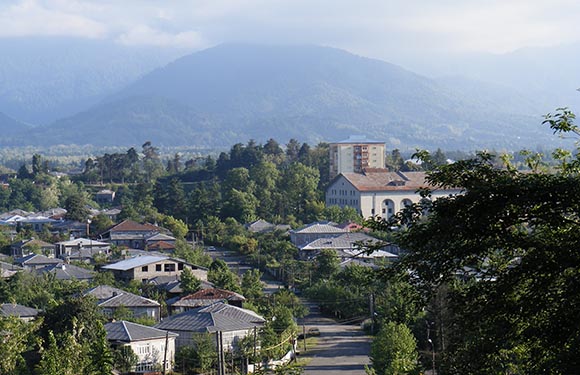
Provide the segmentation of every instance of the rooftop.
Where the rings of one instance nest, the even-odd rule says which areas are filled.
[[[108,341],[129,342],[165,338],[168,333],[168,337],[176,337],[178,334],[147,326],[125,321],[118,321],[105,324],[106,336]]]

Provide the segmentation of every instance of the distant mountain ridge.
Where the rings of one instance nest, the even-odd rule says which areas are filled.
[[[164,146],[191,145],[223,147],[252,138],[262,142],[271,137],[283,142],[292,137],[312,143],[342,139],[355,133],[386,141],[390,148],[437,147],[448,149],[504,148],[513,149],[544,143],[550,132],[540,126],[541,118],[528,114],[518,108],[511,113],[501,99],[482,90],[480,98],[473,97],[478,86],[461,85],[462,89],[424,77],[383,61],[360,57],[338,49],[313,46],[277,46],[226,44],[185,56],[144,76],[92,108],[34,131],[24,137],[29,144],[45,145],[66,143],[103,145],[133,145],[148,140]],[[522,109],[530,105],[523,100]]]

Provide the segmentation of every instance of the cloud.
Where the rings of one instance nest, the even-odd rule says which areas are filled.
[[[82,15],[82,14],[69,13],[58,8],[54,8],[48,7],[38,1],[32,0],[25,0],[0,10],[0,37],[52,36],[67,36],[91,38],[102,38],[106,36],[107,32],[107,26]]]
[[[122,44],[129,45],[150,45],[166,47],[197,49],[207,46],[207,42],[202,38],[200,34],[194,31],[184,31],[173,34],[159,30],[157,30],[145,25],[140,25],[118,36],[117,41]]]

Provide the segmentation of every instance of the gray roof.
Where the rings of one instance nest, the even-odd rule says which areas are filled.
[[[84,238],[77,238],[67,241],[57,242],[56,245],[73,246],[89,246],[87,247],[96,246],[110,246],[110,244],[105,242],[101,242],[90,239]]]
[[[346,233],[347,231],[341,228],[339,228],[329,223],[313,223],[305,226],[299,229],[293,231],[293,233]]]
[[[169,293],[176,294],[180,294],[184,291],[182,290],[180,281],[179,276],[175,275],[176,276],[157,276],[153,278],[148,280],[147,282],[155,285]],[[204,280],[200,280],[202,289],[208,289],[213,288],[216,286],[209,282]]]
[[[150,264],[170,259],[169,257],[165,256],[159,256],[143,255],[124,260],[108,265],[102,267],[101,269],[126,271],[137,267],[141,267]]]
[[[160,307],[159,303],[153,300],[116,288],[106,285],[101,285],[91,289],[84,293],[84,295],[89,295],[95,297],[98,301],[98,305],[101,307]]]
[[[118,321],[105,324],[106,336],[108,341],[124,342],[128,343],[130,342],[147,340],[165,338],[168,332],[169,337],[176,337],[178,334],[155,328],[125,321]]]
[[[162,233],[157,233],[153,235],[147,238],[146,237],[146,241],[174,241],[176,240],[175,237],[170,236]]]
[[[249,310],[225,304],[220,301],[211,305],[194,309],[175,315],[169,317],[154,327],[175,331],[206,332],[247,330],[264,324],[265,319],[254,312]]]
[[[379,244],[384,242],[382,241],[363,233],[353,232],[355,233],[346,233],[336,237],[330,238],[321,238],[313,241],[302,247],[301,250],[314,250],[325,249],[354,250],[359,249],[358,243],[364,243]]]
[[[262,219],[260,219],[246,225],[247,229],[252,232],[257,232],[257,233],[265,231],[273,230],[275,226],[275,225],[266,221]]]
[[[73,265],[60,263],[46,266],[36,270],[37,273],[41,274],[46,273],[50,273],[54,274],[57,280],[91,280],[95,277],[95,272]]]
[[[47,265],[58,264],[64,262],[60,259],[50,258],[40,254],[31,254],[24,257],[16,259],[15,263],[23,265],[31,266],[38,265]]]
[[[11,316],[16,317],[34,317],[38,315],[39,310],[21,305],[8,303],[0,304],[0,316],[4,316],[7,317]]]
[[[206,306],[214,303],[218,301],[245,301],[246,299],[243,295],[227,290],[216,288],[208,288],[206,289],[202,289],[196,292],[183,297],[178,297],[167,301],[167,305],[175,307],[193,307]]]

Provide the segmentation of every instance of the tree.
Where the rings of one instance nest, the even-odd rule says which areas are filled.
[[[2,337],[0,341],[0,353],[3,353],[0,357],[0,374],[18,374],[25,366],[25,362],[22,354],[29,349],[29,344],[32,340],[41,322],[37,321],[28,323],[14,317],[0,317],[0,330]]]
[[[261,298],[263,295],[263,291],[264,285],[260,279],[262,275],[258,269],[252,269],[247,271],[243,274],[242,279],[241,285],[242,293],[248,300],[255,300]]]
[[[394,322],[387,322],[381,329],[372,342],[370,355],[373,366],[377,374],[384,375],[394,375],[413,374],[418,373],[418,365],[417,361],[418,357],[416,346],[416,342],[409,328],[403,324],[398,324]]]
[[[113,351],[113,356],[114,368],[120,371],[124,374],[128,374],[137,364],[139,360],[139,358],[134,352],[130,346],[123,345],[119,347]]]
[[[180,281],[182,290],[185,295],[194,293],[201,289],[201,281],[197,278],[196,278],[192,272],[188,267],[184,267],[184,268],[180,276]]]
[[[67,219],[82,222],[86,222],[89,216],[90,212],[86,205],[86,201],[85,197],[81,194],[73,194],[68,197],[65,202],[64,206],[67,211],[66,216]]]
[[[382,222],[382,227],[398,223],[397,242],[408,252],[397,265],[400,271],[413,275],[412,281],[427,299],[442,285],[447,285],[449,290],[446,302],[452,312],[448,326],[453,327],[452,331],[443,333],[446,339],[438,345],[444,352],[444,366],[452,373],[486,374],[493,373],[573,373],[577,369],[580,346],[580,330],[577,324],[580,302],[580,253],[576,251],[580,238],[578,215],[580,211],[580,180],[577,169],[562,168],[556,173],[521,173],[509,165],[502,169],[495,168],[491,154],[481,153],[475,158],[440,167],[427,178],[436,187],[460,186],[464,189],[463,194],[415,204],[396,216],[391,223]],[[426,209],[429,213],[426,218],[423,214]]]
[[[323,249],[317,257],[316,260],[317,264],[316,269],[316,279],[329,279],[340,271],[340,261],[335,251],[331,249]]]
[[[215,259],[212,263],[209,268],[208,275],[208,281],[216,285],[216,287],[236,292],[240,292],[240,289],[238,277],[235,273],[232,272],[224,261],[220,259]]]

